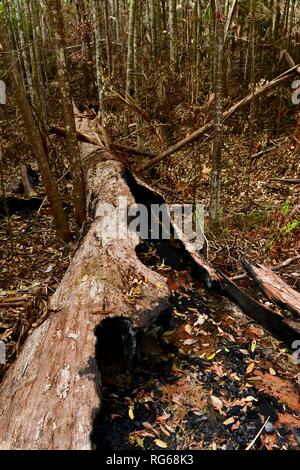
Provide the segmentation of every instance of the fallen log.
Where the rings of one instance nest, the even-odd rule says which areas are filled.
[[[113,219],[120,197],[126,198],[126,206],[136,202],[125,180],[126,166],[107,151],[88,143],[81,143],[81,153],[87,188],[87,218],[73,259],[57,290],[50,301],[48,318],[28,337],[18,358],[7,372],[0,386],[1,407],[0,414],[0,449],[93,449],[91,439],[96,414],[101,404],[101,377],[95,351],[106,353],[101,345],[105,344],[108,350],[120,352],[124,361],[130,361],[135,354],[136,334],[156,319],[169,305],[169,293],[166,281],[163,277],[147,268],[137,257],[135,250],[139,240],[135,233],[127,230],[127,218],[119,217],[119,233],[127,235],[116,239],[113,229]],[[88,135],[88,120],[77,118],[78,131]]]
[[[107,352],[120,353],[128,363],[135,354],[137,334],[168,308],[170,294],[165,279],[145,266],[137,257],[136,250],[139,240],[135,232],[128,230],[126,217],[119,217],[119,233],[124,235],[116,238],[114,222],[115,209],[119,207],[119,197],[126,197],[126,208],[132,204],[152,195],[156,203],[164,199],[126,169],[124,165],[113,154],[90,143],[81,143],[81,150],[87,190],[87,218],[75,254],[67,271],[50,302],[48,319],[37,328],[26,341],[20,355],[7,372],[0,386],[1,407],[0,412],[0,449],[91,449],[96,415],[101,403],[101,373],[98,360]],[[194,274],[205,280],[206,285],[234,298],[251,317],[264,324],[268,330],[288,341],[300,338],[300,332],[295,329],[284,319],[257,303],[248,308],[249,297],[234,289],[234,285],[208,263],[199,253],[202,241],[196,246],[185,238],[174,224],[173,230],[179,233],[183,249],[189,254]],[[88,133],[88,120],[79,118],[78,129],[84,133]],[[259,307],[264,310],[265,318],[261,318]]]
[[[269,268],[261,264],[254,264],[244,258],[241,261],[245,269],[262,292],[267,298],[280,307],[300,315],[300,293],[293,289]]]
[[[237,111],[241,109],[245,106],[251,103],[252,100],[261,96],[272,90],[278,86],[283,84],[296,74],[300,74],[300,65],[296,65],[272,80],[262,87],[249,94],[237,103],[230,107],[231,108],[223,113],[223,120],[226,120],[230,117]],[[190,143],[194,142],[205,134],[213,129],[213,121],[211,121],[205,125],[167,149],[159,155],[155,157],[139,168],[141,172],[149,169],[154,166],[167,157],[170,156]]]
[[[244,290],[238,286],[223,273],[219,270],[215,269],[203,256],[203,248],[205,252],[205,245],[204,240],[198,240],[196,244],[187,239],[185,235],[178,227],[171,218],[169,212],[169,216],[173,230],[172,234],[182,245],[182,249],[189,255],[193,278],[202,279],[207,287],[216,291],[228,297],[236,303],[243,311],[246,315],[264,327],[271,335],[284,342],[290,347],[294,341],[300,339],[300,324],[284,317],[263,305],[253,298]],[[157,204],[166,204],[164,197],[159,193],[148,186],[136,175],[131,175],[130,187],[137,200],[141,199],[145,202]]]

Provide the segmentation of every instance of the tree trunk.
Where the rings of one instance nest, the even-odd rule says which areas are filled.
[[[215,94],[214,125],[213,151],[212,160],[211,184],[210,195],[209,219],[210,228],[214,231],[218,231],[220,224],[220,200],[221,180],[222,158],[223,128],[223,116],[222,112],[223,106],[223,55],[224,33],[223,17],[224,13],[224,0],[212,0],[214,19],[214,25],[215,31],[214,35],[215,39],[215,61],[214,84]]]
[[[119,0],[114,0],[114,9],[115,25],[116,41],[119,47],[120,43],[120,7]]]
[[[108,0],[104,0],[104,18],[105,30],[106,46],[107,64],[107,68],[108,76],[110,76],[112,72],[111,48],[110,29],[110,22],[109,5]]]
[[[62,13],[61,0],[49,0],[49,14],[55,41],[57,65],[58,67],[58,78],[61,96],[61,102],[64,122],[66,130],[66,139],[68,154],[72,173],[74,196],[74,203],[77,221],[80,227],[85,219],[86,211],[85,188],[82,168],[81,165],[78,145],[76,137],[76,131],[71,94],[70,85],[67,73],[67,68],[64,47],[64,37],[63,33],[64,29]]]
[[[94,30],[95,42],[96,66],[96,73],[98,93],[99,115],[102,126],[105,122],[104,99],[104,82],[102,60],[101,42],[100,27],[100,17],[99,4],[98,0],[92,0],[93,25]]]
[[[129,9],[128,44],[127,58],[126,79],[126,94],[128,95],[135,96],[134,83],[134,72],[135,74],[134,66],[134,42],[135,20],[136,0],[129,0]]]
[[[0,412],[0,447],[6,449],[91,449],[94,420],[101,403],[101,377],[95,357],[121,347],[125,359],[130,360],[134,356],[137,332],[151,323],[169,306],[169,293],[166,281],[162,276],[149,269],[138,260],[135,250],[139,240],[135,232],[128,231],[127,221],[121,208],[127,213],[127,207],[136,203],[125,180],[125,167],[109,153],[90,144],[81,144],[81,153],[87,183],[88,218],[84,230],[85,236],[80,242],[70,266],[50,303],[51,312],[49,318],[33,332],[26,342],[18,358],[8,371],[0,387],[2,404]],[[120,207],[119,227],[119,238],[113,234],[113,218],[117,211]],[[79,129],[86,133],[87,120],[78,119]]]
[[[32,104],[34,99],[33,88],[32,78],[30,66],[27,55],[27,50],[25,47],[25,40],[24,27],[23,18],[21,18],[21,14],[19,0],[15,0],[16,12],[16,17],[18,28],[19,37],[22,57],[24,65],[26,81],[28,86],[28,88],[29,94]]]
[[[14,54],[10,48],[7,31],[4,22],[3,15],[0,15],[0,40],[2,44],[3,52],[3,59],[6,67],[11,73],[14,85],[14,91],[17,102],[21,111],[31,145],[38,162],[39,170],[41,174],[46,190],[52,212],[54,218],[57,236],[65,241],[69,241],[71,236],[67,220],[64,213],[61,199],[54,179],[51,170],[48,159],[39,130],[36,124],[29,102],[28,102],[21,75]]]
[[[170,59],[171,71],[175,71],[177,64],[177,46],[176,25],[176,8],[177,0],[169,0],[169,34],[170,40],[169,38],[170,48]]]

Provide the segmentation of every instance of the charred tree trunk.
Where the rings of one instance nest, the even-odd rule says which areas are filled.
[[[91,436],[95,415],[100,406],[101,378],[95,356],[96,341],[99,349],[104,338],[106,326],[114,325],[116,330],[122,329],[121,340],[125,358],[130,360],[134,354],[136,333],[158,317],[169,305],[169,292],[165,279],[149,269],[138,260],[135,249],[140,240],[134,232],[128,231],[123,211],[118,221],[120,238],[115,238],[113,231],[113,218],[120,203],[120,197],[125,198],[125,209],[135,201],[126,182],[126,170],[123,164],[115,159],[110,153],[91,144],[81,144],[81,155],[86,178],[88,217],[83,230],[84,234],[69,268],[51,301],[49,318],[33,332],[26,342],[18,358],[8,371],[0,387],[1,402],[0,419],[0,447],[6,449],[92,449]],[[87,133],[86,126],[89,120],[83,120],[77,130]],[[115,336],[108,348],[120,347]],[[104,334],[95,337],[100,330]]]

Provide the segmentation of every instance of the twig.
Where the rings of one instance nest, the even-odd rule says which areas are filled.
[[[253,446],[263,431],[265,427],[265,426],[269,420],[270,418],[270,416],[269,416],[255,437],[251,442],[246,448],[245,450],[250,450]]]
[[[267,153],[268,153],[277,148],[280,146],[280,143],[276,144],[272,145],[274,146],[268,147],[252,155],[251,158],[254,159],[258,158]]]
[[[47,197],[46,195],[42,202],[37,212],[37,216],[39,216],[41,210],[45,203],[47,199]],[[58,184],[69,172],[69,170],[65,170],[67,171],[57,180],[56,184]]]
[[[293,184],[300,184],[300,179],[296,178],[295,179],[293,178],[279,179],[281,178],[277,178],[270,180],[273,181],[280,183]]]

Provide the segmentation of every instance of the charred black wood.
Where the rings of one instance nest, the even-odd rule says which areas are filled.
[[[38,210],[42,203],[42,199],[36,197],[28,199],[13,197],[7,197],[6,200],[7,208],[10,216],[16,213],[29,213]],[[5,206],[5,201],[1,196],[0,201],[0,218],[6,216],[7,214]]]
[[[183,259],[188,258],[192,276],[196,279],[202,279],[207,287],[216,291],[226,296],[235,302],[244,312],[248,316],[261,325],[275,337],[280,340],[286,343],[288,347],[291,347],[293,341],[300,339],[300,325],[278,314],[272,310],[261,304],[227,277],[224,273],[216,269],[207,262],[200,253],[192,250],[193,246],[182,238],[176,241],[179,252],[184,252]],[[137,202],[152,204],[161,204],[166,203],[163,196],[136,179],[131,173],[127,172],[126,177],[131,190]],[[161,246],[164,250],[169,243],[169,251],[173,243],[169,240],[163,240]],[[171,236],[175,234],[176,228],[171,221]]]
[[[33,188],[37,186],[39,182],[39,176],[38,172],[33,169],[30,165],[26,165],[27,167],[27,172],[28,178],[30,183]],[[24,186],[22,181],[21,181],[18,186],[16,190],[16,193],[19,194],[24,194],[25,191]]]

